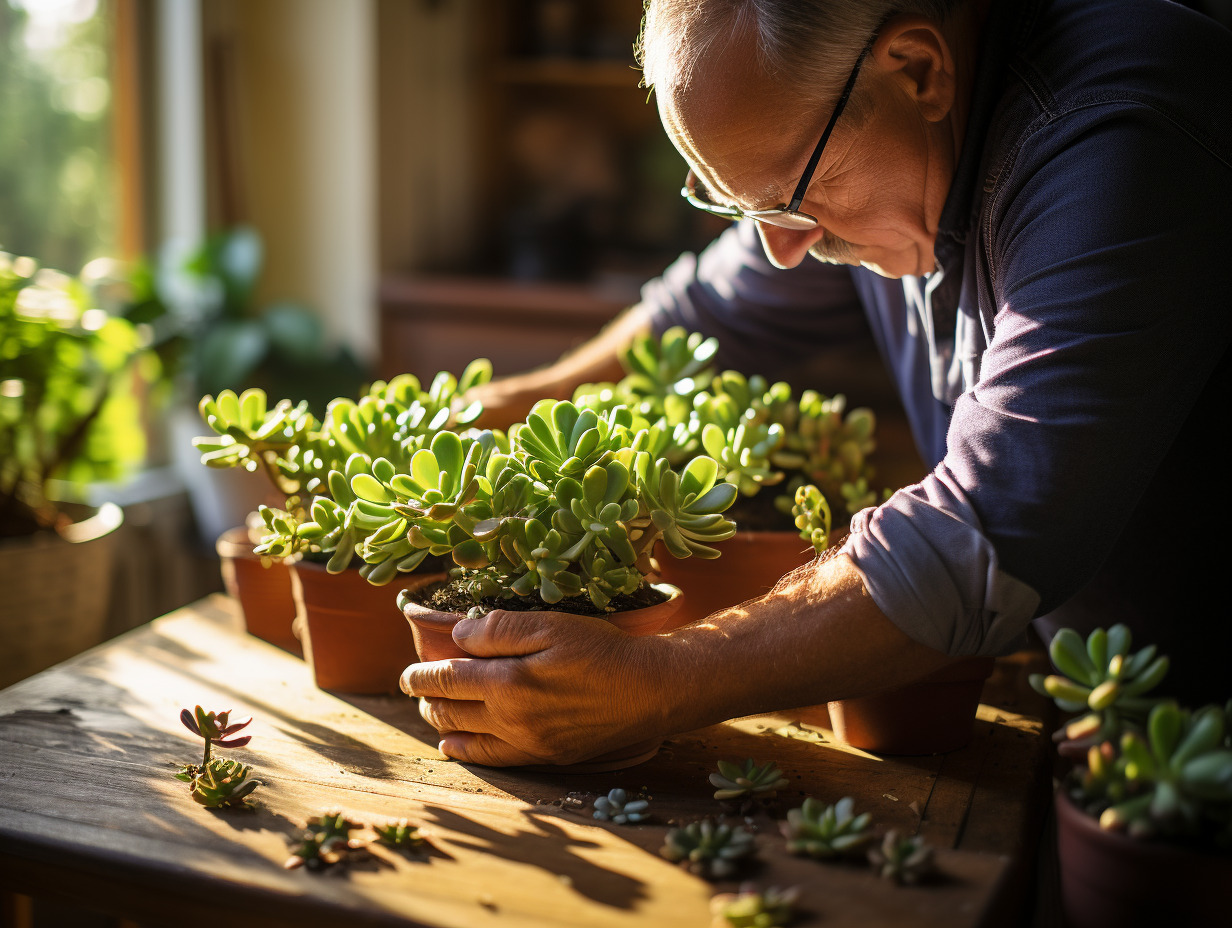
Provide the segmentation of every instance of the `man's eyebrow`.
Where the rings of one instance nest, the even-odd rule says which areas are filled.
[[[776,183],[771,183],[755,191],[748,201],[749,205],[738,203],[728,197],[717,195],[698,177],[695,184],[699,190],[705,193],[707,199],[711,202],[721,206],[738,208],[744,211],[775,208],[786,203],[781,186]]]

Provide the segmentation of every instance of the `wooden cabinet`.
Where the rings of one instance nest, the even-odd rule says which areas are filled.
[[[382,362],[383,374],[405,367],[420,375],[426,343],[450,358],[503,354],[497,372],[509,372],[550,360],[550,353],[588,336],[621,307],[636,300],[640,284],[662,270],[679,252],[704,247],[722,224],[688,207],[678,194],[687,167],[662,130],[653,98],[641,83],[632,52],[643,9],[637,0],[443,0],[416,10],[390,0],[381,6],[381,58]],[[424,55],[437,57],[436,67],[424,66]],[[449,319],[432,318],[447,305]]]

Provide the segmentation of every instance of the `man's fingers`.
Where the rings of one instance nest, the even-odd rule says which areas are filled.
[[[490,734],[464,731],[452,731],[443,734],[437,748],[444,754],[463,762],[494,766],[513,766],[544,763],[544,759],[527,753]]]
[[[419,712],[421,717],[440,732],[490,732],[488,716],[484,704],[480,702],[433,698],[420,698],[419,703]]]
[[[407,666],[400,678],[400,689],[409,696],[467,700],[479,699],[484,689],[483,680],[491,676],[491,667],[482,666],[488,663],[466,658],[417,663]]]
[[[497,609],[475,619],[463,619],[456,623],[453,632],[454,641],[468,653],[478,657],[523,656],[537,653],[546,649],[560,638],[562,624],[588,620],[583,617],[547,612],[515,612]],[[606,625],[599,618],[591,621]]]

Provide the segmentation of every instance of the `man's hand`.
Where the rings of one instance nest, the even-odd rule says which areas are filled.
[[[670,678],[661,667],[664,654],[655,636],[634,638],[602,619],[551,612],[515,612],[496,610],[479,619],[463,619],[456,624],[453,638],[462,649],[480,659],[455,659],[410,665],[402,675],[401,687],[408,695],[422,697],[421,714],[442,733],[440,751],[459,760],[494,766],[573,763],[670,732],[665,702],[677,689],[662,682]]]

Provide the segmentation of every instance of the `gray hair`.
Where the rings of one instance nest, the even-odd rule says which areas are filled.
[[[896,13],[914,13],[942,23],[965,0],[645,0],[645,13],[635,53],[643,72],[643,84],[667,96],[687,84],[697,63],[708,54],[722,54],[733,39],[750,33],[757,38],[757,61],[767,75],[784,77],[800,88],[802,100],[820,105],[837,99],[861,49],[884,21]]]

